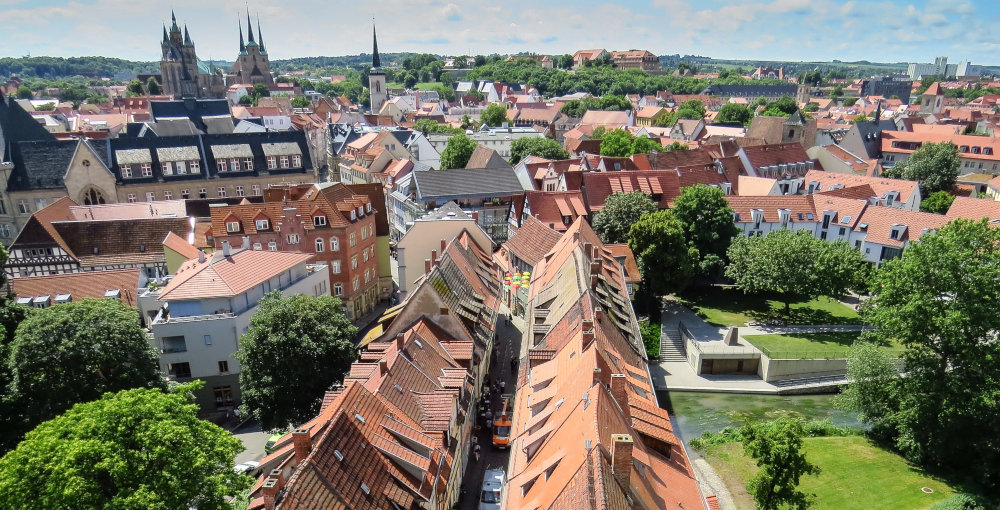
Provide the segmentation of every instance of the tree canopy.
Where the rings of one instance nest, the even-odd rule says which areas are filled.
[[[689,278],[694,274],[698,259],[698,252],[686,241],[683,226],[670,210],[656,210],[644,214],[630,226],[628,233],[628,243],[636,257],[642,277],[643,291],[647,298],[652,300],[660,296],[681,290]]]
[[[503,105],[497,103],[493,103],[486,107],[486,108],[482,113],[480,119],[483,125],[484,124],[491,127],[500,127],[504,122],[508,122],[507,111]]]
[[[752,495],[758,510],[776,510],[787,507],[798,510],[804,510],[810,506],[810,496],[797,489],[801,476],[820,473],[820,469],[808,462],[802,450],[804,430],[800,421],[789,418],[780,418],[769,423],[749,422],[741,429],[744,451],[753,459],[760,470],[747,484],[747,490]]]
[[[798,106],[795,100],[788,96],[782,96],[782,97],[772,102],[766,104],[765,110],[760,114],[763,116],[772,116],[787,117],[798,111]]]
[[[234,456],[243,449],[241,441],[221,428],[197,417],[197,406],[191,403],[190,391],[201,384],[193,383],[166,393],[158,389],[135,389],[105,394],[100,400],[79,404],[62,414],[37,426],[16,448],[0,459],[0,500],[5,508],[31,510],[100,508],[113,509],[179,509],[196,507],[200,510],[229,510],[225,497],[250,486],[252,480],[233,471]]]
[[[969,478],[996,495],[1000,484],[1000,428],[995,425],[1000,413],[1000,347],[995,336],[1000,327],[1000,315],[995,312],[1000,303],[1000,231],[984,221],[975,222],[959,219],[909,245],[900,257],[886,262],[876,274],[871,287],[872,296],[862,308],[862,318],[874,327],[872,334],[876,342],[900,342],[904,347],[902,368],[907,377],[874,377],[872,385],[851,386],[856,393],[853,408],[862,412],[861,418],[872,425],[876,438],[893,446],[911,461]],[[887,371],[876,363],[871,371],[877,375]]]
[[[781,229],[764,236],[736,236],[726,253],[731,261],[725,272],[744,292],[753,294],[766,293],[776,294],[785,305],[785,314],[790,313],[790,303],[800,301],[806,301],[820,296],[841,297],[848,289],[857,289],[864,283],[858,280],[868,274],[862,254],[843,241],[828,242],[814,237],[808,232]]]
[[[733,221],[733,213],[720,188],[700,184],[681,189],[681,195],[674,200],[673,213],[682,226],[688,243],[698,251],[698,273],[705,275],[711,275],[722,269],[725,263],[727,251],[738,230]]]
[[[728,103],[721,107],[715,120],[717,124],[737,125],[741,126],[747,124],[752,119],[752,112],[748,106],[734,103]]]
[[[925,143],[910,155],[909,159],[895,165],[894,172],[903,179],[919,181],[922,193],[927,196],[937,191],[950,191],[954,186],[960,171],[961,160],[958,156],[958,147],[950,141],[939,143]]]
[[[703,119],[706,114],[706,109],[703,103],[696,99],[692,99],[678,106],[676,112],[676,118],[681,119]]]
[[[529,155],[533,155],[543,158],[554,160],[562,160],[570,158],[567,150],[555,140],[548,138],[527,138],[525,137],[516,139],[511,145],[511,153],[510,160],[512,164],[516,164]]]
[[[10,390],[24,418],[24,431],[67,410],[75,404],[95,400],[105,393],[140,387],[162,387],[164,383],[158,367],[158,356],[148,342],[146,332],[140,324],[137,310],[116,300],[104,299],[87,299],[34,311],[19,324],[10,347],[8,363],[11,371]]]
[[[945,214],[955,200],[955,196],[945,191],[935,191],[921,201],[920,207],[921,211],[939,214]]]
[[[263,429],[281,429],[292,423],[306,422],[317,414],[324,394],[334,384],[340,382],[356,357],[353,338],[358,331],[342,313],[340,300],[330,296],[313,297],[298,295],[286,297],[276,290],[261,299],[257,312],[252,316],[250,329],[240,338],[240,347],[235,356],[241,365],[240,384],[245,412],[259,421]]]
[[[631,132],[623,129],[616,129],[611,131],[603,132],[599,134],[601,141],[600,150],[602,156],[617,157],[628,157],[634,154],[648,153],[654,150],[660,151],[665,150],[660,144],[644,135],[639,137],[634,136]],[[593,135],[598,133],[597,128],[590,138],[597,138]]]
[[[642,215],[656,211],[658,207],[649,196],[639,191],[628,193],[613,193],[606,200],[603,208],[598,212],[593,220],[593,227],[595,231],[601,238],[603,242],[612,244],[619,243],[625,243],[628,239],[629,231],[632,225],[639,220]]]
[[[463,133],[450,137],[444,150],[441,155],[441,169],[445,169],[464,168],[468,162],[476,147],[477,143]]]
[[[452,127],[446,124],[441,124],[432,119],[425,118],[423,119],[419,119],[414,122],[413,128],[415,131],[419,131],[426,135],[433,133],[462,134],[466,132],[462,129]]]

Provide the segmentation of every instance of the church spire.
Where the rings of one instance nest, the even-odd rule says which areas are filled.
[[[241,54],[246,53],[243,34],[242,29],[242,24],[238,19],[239,31],[239,50]]]
[[[373,47],[372,68],[377,69],[381,68],[380,58],[377,43],[377,36],[375,26],[374,17],[373,20]]]
[[[189,35],[188,30],[185,23],[184,28],[184,44],[189,46],[193,44]]]
[[[257,20],[258,30],[257,35],[260,48],[260,53],[265,54],[266,54],[266,51],[263,40],[262,33],[260,26],[259,19],[259,13],[258,16],[258,22]]]
[[[171,12],[172,24],[171,31],[179,30],[176,20],[176,17],[174,12],[172,8]]]
[[[164,23],[163,28],[163,42],[165,43],[169,41],[167,30]]]
[[[254,35],[252,30],[251,21],[249,13],[249,11],[247,11],[248,27],[248,43],[255,43]]]

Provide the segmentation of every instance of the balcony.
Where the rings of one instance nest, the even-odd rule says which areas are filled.
[[[170,336],[168,337],[163,337],[161,341],[161,353],[163,354],[180,353],[187,352],[185,339],[184,336]]]

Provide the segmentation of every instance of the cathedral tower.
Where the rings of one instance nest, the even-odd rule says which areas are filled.
[[[373,46],[372,67],[369,73],[369,88],[371,104],[371,112],[376,115],[387,100],[386,81],[386,76],[381,66],[380,57],[377,44],[377,36],[375,30],[374,21],[373,24]]]
[[[255,38],[250,16],[248,11],[247,16],[248,27],[247,25],[248,39],[244,44],[241,22],[239,31],[240,35],[239,53],[232,69],[232,83],[253,85],[259,83],[270,86],[274,85],[274,80],[269,68],[269,59],[265,48],[258,18],[256,40]]]

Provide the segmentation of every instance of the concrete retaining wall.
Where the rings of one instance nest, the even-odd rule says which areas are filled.
[[[770,382],[791,379],[797,379],[814,377],[841,376],[846,375],[847,359],[773,359],[762,354],[758,374],[765,381]]]

